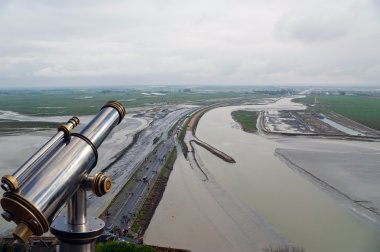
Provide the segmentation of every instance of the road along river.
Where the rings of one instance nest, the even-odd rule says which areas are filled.
[[[303,248],[308,252],[333,252],[337,251],[352,252],[362,251],[377,252],[380,248],[380,232],[378,224],[370,221],[349,209],[343,200],[334,196],[301,173],[289,167],[275,155],[277,148],[298,150],[315,150],[324,146],[326,150],[337,151],[347,150],[347,158],[353,149],[362,149],[363,154],[368,150],[379,153],[380,147],[379,143],[358,142],[322,139],[292,138],[279,136],[269,137],[243,132],[231,117],[230,112],[241,107],[224,107],[212,110],[206,113],[199,122],[196,133],[197,137],[231,156],[236,160],[236,164],[230,164],[221,160],[200,147],[196,149],[199,159],[212,179],[208,182],[202,182],[209,189],[208,183],[215,183],[224,191],[234,196],[241,206],[248,208],[245,213],[257,213],[259,217],[254,214],[245,216],[247,223],[262,218],[267,227],[261,225],[264,236],[249,234],[253,243],[266,244],[261,241],[268,239],[271,243],[274,236],[266,231],[272,228],[279,234],[278,239],[284,238],[290,243]],[[180,209],[176,212],[170,208],[187,208],[175,202],[183,197],[174,192],[179,185],[185,181],[192,182],[178,174],[170,178],[167,189],[146,234],[146,243],[150,241],[167,245],[171,243],[195,251],[212,251],[211,247],[216,245],[211,243],[217,240],[198,237],[195,241],[189,229],[203,234],[206,230],[213,229],[215,233],[226,235],[217,225],[210,227],[211,223],[193,220],[190,212],[187,216],[180,215]],[[245,251],[249,242],[240,237],[235,231],[231,236],[218,240],[227,247],[236,246]],[[272,104],[245,107],[253,110],[272,109],[297,109],[297,105],[291,103],[287,100],[281,100]],[[207,220],[212,217],[207,210],[208,205],[199,205],[198,197],[192,197],[201,217]],[[207,190],[223,209],[232,208],[223,201],[224,194],[211,190]],[[200,188],[200,182],[192,185],[187,185],[187,191],[182,193],[193,193]],[[186,237],[182,242],[177,239],[180,235],[166,236],[172,228]],[[232,210],[224,218],[237,219]],[[338,163],[348,161],[336,159],[328,165],[333,166]],[[340,176],[336,172],[330,176]],[[244,236],[244,226],[240,230]],[[359,155],[361,151],[356,151],[355,156]],[[250,251],[262,251],[256,248]],[[184,176],[190,176],[182,172]]]

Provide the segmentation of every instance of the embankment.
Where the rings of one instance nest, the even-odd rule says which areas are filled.
[[[236,163],[236,161],[230,156],[207,143],[197,138],[195,134],[196,134],[196,128],[201,117],[208,111],[215,108],[223,106],[222,104],[215,104],[202,109],[201,109],[193,114],[191,118],[190,119],[187,130],[190,148],[193,153],[194,154],[194,149],[192,145],[193,142],[204,148],[209,151],[214,155],[229,163]],[[194,155],[194,157],[194,161],[195,160],[199,168],[201,168],[200,167]]]
[[[236,162],[232,157],[210,145],[202,141],[197,138],[195,139],[197,140],[190,140],[190,143],[194,142],[195,143],[209,151],[216,156],[222,159],[227,162],[232,163],[236,163]]]

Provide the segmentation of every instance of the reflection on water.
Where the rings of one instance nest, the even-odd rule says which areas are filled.
[[[305,248],[307,252],[350,251],[354,252],[361,251],[380,251],[380,231],[368,225],[341,206],[323,191],[289,168],[273,155],[276,147],[289,148],[289,141],[283,142],[244,132],[234,127],[235,123],[230,116],[231,108],[225,107],[210,111],[203,116],[198,125],[197,132],[198,137],[232,156],[238,162],[234,164],[229,164],[222,161],[203,149],[197,148],[200,157],[203,163],[215,179],[225,187],[238,195],[242,201],[258,211],[265,218],[286,238],[292,243]],[[310,149],[313,149],[312,141],[310,141]],[[294,143],[298,143],[295,138]],[[327,146],[330,141],[326,141]]]

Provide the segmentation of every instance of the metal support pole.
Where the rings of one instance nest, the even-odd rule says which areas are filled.
[[[74,252],[80,252],[95,251],[95,242],[86,244],[71,244],[61,241],[60,242],[60,246],[59,244],[58,252],[67,252],[65,251]]]
[[[60,240],[59,251],[82,252],[88,252],[95,251],[95,244],[96,240],[103,232],[105,224],[101,219],[90,216],[86,218],[86,192],[83,188],[79,188],[78,190],[68,202],[67,209],[67,216],[60,216],[55,219],[51,226],[51,232]]]
[[[76,225],[82,225],[86,224],[86,192],[84,189],[80,188],[78,190],[71,199],[69,199],[67,207],[67,221],[69,224]]]

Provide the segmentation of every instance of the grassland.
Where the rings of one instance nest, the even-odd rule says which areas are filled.
[[[237,110],[239,111],[234,111],[231,113],[232,117],[235,121],[239,123],[244,131],[253,133],[257,131],[256,124],[258,116],[256,112],[257,111],[249,111]]]
[[[176,104],[185,103],[189,104],[206,105],[211,103],[215,103],[215,101],[236,99],[241,100],[255,98],[266,97],[262,94],[257,94],[250,92],[215,92],[205,93],[189,92],[167,91],[163,92],[159,95],[152,93],[135,90],[126,89],[122,90],[94,90],[96,89],[82,90],[77,89],[71,90],[36,90],[0,91],[0,110],[5,110],[18,112],[23,114],[44,116],[71,115],[84,115],[95,114],[108,100],[119,100],[127,107],[138,107],[150,104],[165,103]]]
[[[53,128],[57,128],[60,124],[61,123],[47,122],[37,122],[39,121],[34,122],[30,122],[10,121],[4,121],[0,120],[0,135],[11,134],[20,133],[18,132],[35,131],[44,130]]]
[[[117,241],[119,242],[108,241],[110,242],[100,243],[96,243],[95,250],[95,252],[106,252],[113,251],[132,252],[154,252],[157,251],[148,246],[141,245],[137,245],[132,243],[127,242],[123,242]]]
[[[21,124],[16,122],[5,122],[5,120],[1,120],[1,111],[11,111],[34,116],[76,116],[96,114],[105,103],[110,100],[117,100],[123,103],[127,109],[135,107],[140,107],[155,104],[191,104],[205,106],[218,102],[222,102],[232,104],[239,104],[245,102],[249,102],[266,97],[272,97],[281,95],[281,93],[271,93],[274,91],[249,91],[243,90],[233,91],[229,91],[225,89],[217,88],[213,90],[198,90],[192,91],[190,90],[169,88],[161,90],[157,89],[149,89],[115,88],[96,88],[91,89],[63,89],[55,90],[51,89],[33,90],[0,90],[0,134],[11,134],[26,131],[35,130],[39,130],[47,128],[55,128],[57,124],[37,122],[36,123],[22,122]]]
[[[293,101],[301,103],[308,105],[308,110],[316,111],[328,114],[328,113],[335,112],[349,118],[353,120],[361,123],[373,129],[380,130],[380,98],[375,97],[363,96],[354,96],[332,95],[323,95],[321,96],[309,96],[305,98],[301,98],[295,99]],[[315,98],[317,99],[318,103],[314,105]]]

